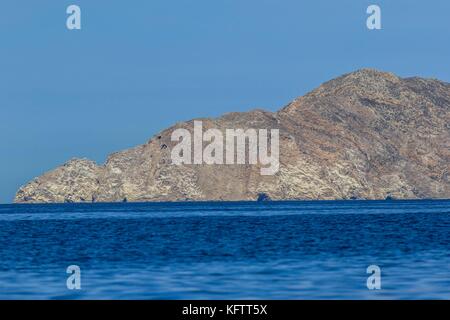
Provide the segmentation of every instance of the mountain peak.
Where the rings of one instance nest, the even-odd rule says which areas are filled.
[[[394,80],[395,79],[399,79],[399,77],[394,74],[394,73],[382,71],[372,68],[363,68],[347,74],[345,74],[341,77],[349,77],[365,79],[372,79],[381,78]]]
[[[352,87],[360,89],[374,89],[378,91],[384,87],[388,86],[397,85],[402,79],[393,73],[380,71],[375,69],[363,68],[350,73],[345,74],[328,82],[324,83],[324,86],[333,87]]]

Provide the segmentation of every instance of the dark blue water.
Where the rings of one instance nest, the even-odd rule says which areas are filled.
[[[115,204],[21,205],[0,205],[0,299],[261,299],[382,299],[450,299],[450,201],[323,201],[317,202]],[[81,290],[68,290],[66,286],[66,267],[77,264],[81,269]],[[381,290],[368,290],[366,267],[377,264],[381,269]]]

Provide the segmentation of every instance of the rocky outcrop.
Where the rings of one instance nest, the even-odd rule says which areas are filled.
[[[327,82],[308,94],[295,100],[276,113],[257,110],[244,113],[230,113],[216,119],[202,119],[204,129],[217,128],[223,131],[227,128],[280,129],[280,170],[273,176],[261,176],[259,165],[172,165],[170,152],[175,143],[171,141],[171,133],[177,128],[185,128],[192,131],[193,121],[180,123],[156,135],[145,144],[110,155],[105,164],[97,165],[92,161],[74,159],[60,167],[35,179],[19,189],[15,199],[17,203],[63,202],[170,201],[198,200],[321,199],[450,198],[450,85],[437,80],[417,78],[399,78],[393,74],[363,69]]]

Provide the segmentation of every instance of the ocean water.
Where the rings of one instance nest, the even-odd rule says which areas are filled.
[[[341,201],[192,203],[21,205],[0,205],[0,299],[450,299],[450,201]],[[69,290],[66,285],[68,265],[78,265],[81,270],[81,290]],[[366,270],[369,265],[378,265],[381,270],[381,290],[368,290],[366,283],[368,276]]]

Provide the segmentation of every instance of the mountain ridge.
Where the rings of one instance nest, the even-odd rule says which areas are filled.
[[[281,200],[314,199],[386,199],[450,198],[450,84],[438,80],[415,77],[401,78],[392,73],[378,71],[374,69],[360,69],[328,81],[303,96],[297,98],[276,112],[255,109],[247,112],[230,112],[216,118],[201,118],[204,128],[217,128],[222,131],[228,128],[277,128],[280,132],[280,171],[273,176],[260,176],[258,165],[189,165],[175,166],[170,163],[170,151],[174,144],[169,137],[175,128],[184,128],[191,131],[194,119],[177,123],[155,135],[143,145],[110,154],[104,164],[99,165],[89,159],[73,159],[61,166],[34,179],[19,189],[14,201],[20,203],[150,201],[221,200],[257,200],[263,195],[266,199]]]

